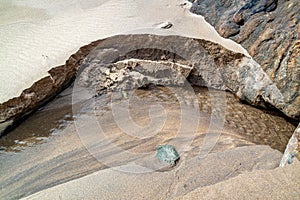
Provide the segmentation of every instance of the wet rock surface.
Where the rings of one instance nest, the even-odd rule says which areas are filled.
[[[214,26],[221,36],[232,39],[243,46],[268,75],[270,79],[274,82],[281,93],[284,103],[281,110],[289,116],[299,119],[300,113],[300,81],[300,29],[300,2],[297,0],[283,1],[285,0],[254,0],[232,1],[221,1],[195,0],[190,12],[204,16],[207,21]]]

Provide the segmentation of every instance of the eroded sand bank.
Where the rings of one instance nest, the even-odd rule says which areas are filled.
[[[43,0],[39,1],[1,1],[1,8],[4,12],[0,12],[0,78],[1,82],[0,89],[0,102],[4,102],[14,97],[19,96],[24,89],[28,88],[35,82],[48,75],[47,71],[56,66],[63,64],[68,58],[73,53],[80,47],[93,41],[110,36],[123,33],[150,33],[164,35],[181,35],[210,40],[221,44],[229,49],[247,54],[247,52],[239,45],[224,39],[219,36],[212,26],[205,22],[204,18],[190,13],[189,11],[190,3],[180,0],[172,0],[162,1],[158,0],[148,1],[136,1],[132,0],[128,1],[123,0],[103,1],[90,0],[86,1],[80,0],[56,1]],[[160,29],[167,21],[174,25],[169,29]]]
[[[188,10],[189,5],[179,5],[185,1],[162,1],[157,0],[149,1],[110,1],[82,0],[56,1],[45,0],[36,2],[37,1],[2,1],[8,10],[1,13],[0,38],[0,55],[4,58],[0,60],[1,69],[0,80],[4,83],[0,85],[0,103],[20,94],[24,89],[30,87],[34,82],[47,75],[47,71],[53,67],[64,63],[66,59],[80,47],[92,41],[109,36],[122,33],[152,33],[164,35],[175,34],[205,39],[220,43],[229,49],[247,54],[244,49],[228,40],[221,39],[213,28],[204,21],[202,17],[190,14]],[[235,149],[218,154],[211,155],[206,162],[194,159],[180,166],[182,174],[176,170],[169,172],[156,172],[142,175],[126,174],[114,169],[106,169],[78,179],[76,178],[104,168],[101,164],[92,157],[82,144],[77,134],[74,125],[70,125],[64,132],[50,139],[50,141],[19,154],[9,153],[4,155],[0,158],[1,168],[6,170],[1,179],[9,189],[2,193],[5,197],[19,196],[16,192],[24,196],[58,184],[62,184],[32,195],[29,199],[47,198],[52,199],[75,199],[79,197],[90,199],[98,198],[105,199],[111,199],[113,194],[121,198],[127,197],[129,199],[148,196],[150,200],[155,197],[163,199],[171,194],[175,197],[184,195],[184,189],[188,192],[199,186],[198,180],[213,180],[209,175],[213,175],[209,163],[213,163],[222,168],[215,168],[222,176],[228,178],[239,174],[240,156],[243,160],[243,167],[247,166],[249,170],[256,169],[263,165],[267,168],[273,168],[278,165],[281,155],[278,151],[262,146],[249,146]],[[289,192],[299,188],[299,183],[290,178],[299,174],[299,164],[285,170],[277,169],[274,179],[270,178],[268,184],[271,182],[278,187],[271,188],[275,190]],[[261,174],[257,175],[245,175],[244,180],[254,180],[253,187],[257,189],[255,181],[260,182]],[[206,179],[193,179],[197,173],[199,169],[208,169]],[[168,30],[159,28],[166,22],[170,22],[174,25]],[[196,198],[202,195],[201,188],[190,194]],[[229,163],[226,169],[222,167],[219,156]],[[241,179],[230,184],[240,185],[240,181],[245,184]],[[191,171],[195,174],[185,175],[186,171]],[[21,11],[16,15],[10,15],[17,10]],[[265,176],[270,175],[274,171],[267,171]],[[283,187],[284,180],[290,188]],[[178,183],[174,183],[178,177],[182,179]],[[252,190],[259,193],[266,192],[259,190]],[[296,193],[287,193],[295,196],[300,195]],[[132,188],[139,188],[133,193]],[[236,162],[231,162],[234,156]],[[52,171],[57,171],[54,177]],[[212,187],[211,192],[217,191]],[[66,175],[70,179],[63,179]],[[248,197],[246,192],[243,197]],[[72,179],[76,180],[64,183]],[[201,164],[203,168],[198,168]],[[260,159],[256,160],[257,155]]]

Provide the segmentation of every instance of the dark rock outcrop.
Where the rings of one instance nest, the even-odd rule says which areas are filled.
[[[247,0],[237,1],[225,0],[221,1],[199,0],[195,0],[190,12],[204,16],[207,21],[214,26],[221,36],[232,39],[246,48],[255,61],[258,62],[283,95],[284,104],[281,110],[287,115],[296,118],[300,118],[300,22],[300,1],[296,0],[284,1],[286,0]]]

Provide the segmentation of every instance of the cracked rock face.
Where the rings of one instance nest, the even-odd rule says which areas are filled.
[[[128,90],[146,86],[150,84],[161,85],[167,86],[172,85],[181,86],[185,84],[192,84],[200,86],[205,86],[222,90],[228,90],[235,94],[241,99],[251,104],[264,107],[272,106],[280,110],[290,117],[296,117],[292,113],[288,112],[289,104],[285,97],[261,67],[253,60],[239,53],[235,53],[226,49],[220,45],[207,41],[198,39],[175,36],[161,36],[155,35],[144,34],[140,35],[120,35],[97,41],[83,47],[76,53],[69,58],[65,65],[53,68],[49,73],[52,75],[37,82],[30,88],[24,91],[21,96],[8,101],[0,105],[0,122],[3,128],[8,124],[12,124],[17,120],[36,108],[59,92],[74,79],[77,72],[77,77],[76,84],[89,89],[93,96],[102,94],[108,90]]]
[[[259,63],[262,68],[276,85],[282,95],[284,104],[281,109],[287,115],[298,119],[300,115],[300,52],[300,1],[296,0],[284,1],[286,0],[252,0],[232,1],[226,0],[222,1],[194,0],[191,12],[204,16],[207,21],[214,26],[221,36],[232,39],[246,48],[255,61]]]

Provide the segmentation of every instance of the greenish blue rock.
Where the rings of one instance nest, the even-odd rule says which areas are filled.
[[[157,158],[161,161],[170,164],[173,168],[176,164],[176,163],[180,158],[180,157],[174,146],[170,145],[162,145],[157,147]]]

